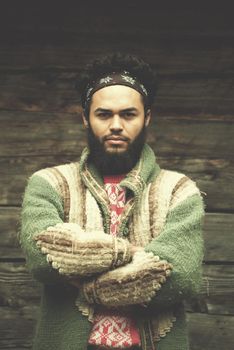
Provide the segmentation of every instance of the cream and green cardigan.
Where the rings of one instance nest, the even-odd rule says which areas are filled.
[[[141,335],[142,350],[185,350],[189,349],[183,301],[198,292],[201,281],[201,270],[203,254],[203,241],[201,233],[201,227],[204,208],[200,193],[194,182],[184,175],[173,171],[161,170],[156,162],[154,154],[149,146],[145,145],[139,162],[120,184],[127,189],[128,202],[122,214],[118,239],[112,239],[109,234],[110,220],[110,212],[108,198],[101,178],[94,167],[88,163],[88,149],[84,150],[79,162],[67,164],[41,170],[31,176],[24,196],[22,216],[21,244],[25,253],[28,267],[34,276],[43,286],[40,313],[34,343],[33,350],[86,350],[91,325],[92,316],[97,306],[125,308],[129,309],[137,321]],[[129,252],[129,242],[135,245],[144,247],[145,254],[132,259]],[[49,250],[53,245],[47,243],[42,249],[40,238],[46,234],[52,234],[56,252]],[[68,282],[71,276],[81,280],[79,290]],[[94,247],[85,251],[86,240],[87,246]],[[159,269],[159,263],[166,268]]]

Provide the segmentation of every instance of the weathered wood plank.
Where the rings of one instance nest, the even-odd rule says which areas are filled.
[[[0,164],[1,170],[0,183],[1,191],[0,205],[17,206],[21,205],[22,197],[26,184],[27,178],[34,172],[39,169],[60,164],[68,163],[72,161],[77,161],[85,143],[83,135],[81,140],[77,141],[73,135],[73,139],[59,142],[59,133],[63,135],[63,131],[59,132],[59,127],[53,126],[57,129],[58,135],[58,140],[50,142],[52,148],[52,143],[54,142],[53,148],[49,150],[48,142],[44,139],[41,143],[46,145],[46,151],[55,153],[57,150],[58,155],[48,156],[32,156],[8,157],[0,157]],[[199,159],[195,156],[191,155],[190,159],[176,156],[174,157],[158,157],[158,162],[162,168],[179,171],[191,177],[197,184],[201,190],[207,194],[204,198],[207,207],[207,211],[234,210],[233,204],[234,202],[234,184],[232,180],[234,173],[234,161],[230,159]],[[69,154],[61,151],[73,143],[72,149],[78,153]],[[158,143],[150,143],[157,155],[161,150],[157,145],[161,143],[163,148],[163,143],[155,141]],[[169,151],[169,145],[164,145],[165,151]],[[33,151],[33,146],[27,141],[29,148]],[[64,135],[63,138],[69,137],[69,131],[67,131],[68,135]],[[36,146],[40,147],[39,139]],[[13,153],[13,149],[9,149],[9,152]],[[167,141],[170,142],[169,137],[167,137]],[[173,137],[176,139],[176,132]],[[19,147],[20,140],[18,140],[18,145]],[[14,138],[12,134],[12,143]],[[171,152],[173,147],[171,143]],[[192,153],[192,147],[189,147]],[[32,143],[34,142],[30,136]],[[182,150],[182,143],[180,146]],[[34,135],[37,136],[35,131]]]
[[[0,89],[2,91],[0,101],[0,109],[13,110],[48,112],[53,111],[71,113],[79,110],[78,100],[78,96],[75,85],[78,76],[77,71],[62,72],[46,69],[42,70],[36,68],[26,73],[21,73],[1,72]],[[157,113],[201,114],[201,119],[204,115],[211,114],[220,115],[234,113],[234,103],[233,99],[234,91],[233,83],[234,69],[233,63],[233,74],[229,73],[219,74],[212,72],[210,76],[198,74],[189,74],[178,71],[177,76],[167,76],[161,77],[157,99],[155,105]],[[158,71],[162,75],[164,72]]]
[[[233,38],[227,39],[227,36],[219,38],[218,36],[212,39],[209,37],[193,37],[192,40],[190,35],[181,38],[178,36],[172,40],[170,36],[166,36],[162,33],[155,31],[150,31],[156,34],[154,38],[147,38],[150,33],[146,36],[139,38],[138,46],[129,36],[124,35],[120,45],[123,51],[131,50],[131,53],[143,58],[156,68],[163,77],[168,77],[177,76],[178,78],[182,75],[191,76],[195,79],[199,77],[231,77],[234,71],[233,64]],[[101,38],[97,37],[93,45],[84,44],[83,38],[77,37],[76,44],[67,42],[62,45],[58,45],[54,42],[50,45],[39,45],[35,44],[29,45],[1,45],[0,50],[0,67],[1,77],[7,75],[8,85],[12,79],[13,72],[23,72],[30,74],[24,76],[28,79],[34,71],[46,71],[51,74],[53,72],[58,74],[65,71],[70,72],[79,72],[85,64],[93,59],[93,57],[100,57],[104,52],[108,53],[113,52],[117,49],[117,40],[112,40],[108,43]],[[6,84],[5,79],[1,82]],[[16,73],[14,78],[18,79]],[[145,44],[140,46],[140,42]]]
[[[229,77],[233,76],[233,43],[234,29],[223,34],[220,32],[211,32],[209,36],[204,32],[199,31],[196,33],[187,30],[180,33],[173,28],[166,32],[162,30],[152,30],[152,28],[144,33],[141,28],[139,33],[137,43],[135,42],[137,28],[135,26],[133,34],[129,26],[121,38],[121,49],[141,57],[156,67],[159,72],[163,77],[176,75],[178,78],[182,75],[191,76],[195,79],[202,76],[207,77]],[[2,77],[6,75],[6,71],[9,76],[7,80],[11,81],[11,76],[14,71],[18,72],[23,71],[31,73],[37,71],[45,71],[50,74],[61,71],[78,72],[84,65],[95,57],[99,57],[104,53],[110,53],[120,49],[119,44],[119,32],[116,37],[110,34],[110,28],[102,26],[97,33],[87,31],[87,25],[82,28],[76,28],[76,34],[72,28],[68,27],[66,31],[59,32],[57,28],[46,28],[44,31],[48,37],[53,32],[54,40],[49,44],[32,41],[32,44],[23,45],[22,40],[20,45],[2,44],[0,48],[0,70]],[[58,45],[58,40],[64,41]],[[157,29],[157,24],[152,27]],[[66,35],[66,40],[61,39]],[[29,27],[28,31],[33,29]],[[4,78],[3,82],[7,83]],[[87,32],[83,32],[85,28]],[[100,30],[103,30],[102,35]]]
[[[3,306],[16,308],[23,307],[29,305],[33,305],[34,303],[38,303],[40,296],[40,284],[32,278],[27,269],[25,263],[16,262],[6,263],[5,262],[0,264],[0,296],[1,294],[0,302],[0,306]]]
[[[226,294],[227,295],[233,295],[234,291],[234,265],[221,265],[223,264],[217,265],[205,264],[203,267],[203,283],[201,291],[201,294],[204,295],[208,296],[217,295],[217,296]]]
[[[33,113],[1,112],[0,119],[1,127],[0,136],[4,138],[0,143],[1,151],[1,156],[13,156],[23,154],[28,155],[44,155],[55,154],[59,155],[64,154],[76,154],[85,146],[85,131],[83,127],[81,127],[81,118],[74,114],[52,113],[53,114],[43,113]]]
[[[81,117],[76,114],[58,113],[43,113],[6,111],[2,111],[0,115],[0,155],[5,157],[25,155],[29,156],[36,155],[64,155],[62,154],[76,155],[84,147],[85,141],[85,131],[81,124]],[[152,123],[148,131],[148,140],[157,151],[158,156],[164,156],[202,158],[228,158],[233,159],[234,140],[233,136],[234,130],[234,121],[233,116],[221,116],[215,117],[211,115],[204,115],[204,119],[199,116],[178,117],[174,115],[162,115],[152,119]]]
[[[24,255],[20,247],[19,243],[20,221],[20,213],[21,209],[17,207],[7,207],[5,208],[0,208],[0,255],[1,259],[15,259],[24,258]]]
[[[5,73],[1,73],[0,88],[2,92],[0,100],[0,108],[3,109],[17,110],[34,111],[42,111],[47,112],[51,111],[66,112],[75,112],[80,110],[78,103],[78,95],[75,86],[77,73],[71,72],[64,72],[60,73],[52,72],[47,69],[43,71],[39,69],[25,74],[20,73],[12,74],[8,72]]]
[[[221,347],[225,348],[225,350],[233,350],[234,346],[233,330],[234,328],[234,317],[227,316],[213,315],[206,315],[204,314],[195,313],[191,314],[188,314],[188,323],[189,327],[190,337],[191,350],[199,350],[203,349],[208,350],[220,350]]]
[[[32,340],[35,329],[38,312],[38,306],[35,305],[25,306],[26,307],[20,308],[0,307],[1,316],[0,321],[0,349],[20,350],[32,348]]]
[[[164,113],[193,114],[199,113],[204,115],[209,113],[214,115],[221,114],[233,114],[233,104],[232,97],[234,93],[234,89],[232,85],[233,78],[227,79],[223,77],[219,79],[214,76],[211,78],[197,78],[195,74],[192,78],[188,76],[172,78],[163,78],[159,86],[158,97],[155,104],[157,110]],[[226,107],[222,105],[226,103]]]
[[[233,254],[234,248],[233,232],[234,222],[234,214],[212,213],[207,213],[205,217],[204,230],[205,252],[204,262],[218,262],[220,263],[225,262],[234,263],[234,258]],[[23,258],[24,254],[19,246],[19,241],[18,234],[20,230],[20,213],[21,209],[17,207],[0,207],[0,257],[6,259],[16,259]]]
[[[224,214],[208,213],[205,218],[204,229],[205,251],[205,261],[225,261],[234,262],[234,258],[233,254],[234,248],[233,229],[234,225],[234,214]]]
[[[211,314],[228,314],[234,315],[234,305],[233,301],[234,287],[234,265],[205,265],[203,268],[203,282],[199,298],[196,299],[197,306],[194,307],[194,309]]]
[[[177,156],[184,158],[209,158],[216,158],[233,159],[232,142],[234,131],[234,121],[233,116],[224,116],[215,118],[213,115],[207,115],[203,118],[192,116],[176,118],[178,117],[171,115],[157,116],[157,114],[148,131],[148,140],[155,150],[158,156],[176,157]]]

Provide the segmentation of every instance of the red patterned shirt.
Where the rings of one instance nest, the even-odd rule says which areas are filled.
[[[94,321],[89,340],[89,344],[106,347],[114,348],[118,349],[131,347],[135,345],[140,345],[140,337],[139,332],[133,319],[126,315],[121,314],[114,311],[106,310],[101,313],[97,313],[94,318]],[[109,198],[110,203],[111,215],[110,234],[117,235],[118,231],[119,219],[124,207],[126,201],[125,190],[118,185],[125,176],[121,175],[122,176],[108,176],[104,177],[105,188]]]

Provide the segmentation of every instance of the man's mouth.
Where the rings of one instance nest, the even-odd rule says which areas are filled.
[[[105,137],[105,140],[114,140],[127,141],[128,139],[122,136],[117,136],[111,135],[113,136],[109,136]]]
[[[109,144],[114,145],[122,145],[128,141],[128,139],[124,137],[118,136],[109,136],[107,137],[103,140]]]

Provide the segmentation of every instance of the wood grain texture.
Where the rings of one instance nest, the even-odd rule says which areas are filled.
[[[221,344],[225,347],[225,350],[233,350],[234,346],[233,334],[234,322],[234,317],[227,316],[213,315],[208,315],[196,313],[194,314],[188,314],[190,336],[191,350],[209,349],[212,350],[220,350]]]
[[[38,304],[40,297],[40,284],[35,281],[32,277],[28,271],[25,262],[5,262],[1,263],[0,272],[0,292],[1,298],[0,305],[2,306],[11,307],[16,309],[22,307]]]
[[[0,259],[20,259],[24,258],[23,253],[19,245],[20,219],[20,213],[21,209],[17,207],[10,207],[4,208],[0,207]]]
[[[148,33],[149,37],[140,35],[138,44],[133,40],[129,34],[123,36],[121,44],[122,48],[145,59],[159,71],[161,78],[177,77],[180,78],[187,76],[190,80],[203,77],[212,78],[228,78],[232,77],[234,73],[233,52],[233,39],[228,32],[219,37],[215,37],[190,34],[186,36],[177,32],[166,34],[155,30]],[[68,31],[66,41],[61,45],[54,42],[49,45],[43,44],[35,41],[27,45],[1,45],[0,50],[0,74],[8,79],[2,81],[8,86],[13,83],[12,77],[19,75],[18,79],[25,75],[28,84],[33,75],[37,77],[37,73],[47,72],[51,78],[52,75],[61,76],[63,72],[68,76],[70,71],[74,77],[74,72],[80,72],[83,67],[94,57],[99,57],[105,52],[112,52],[118,49],[118,41],[108,36],[107,27],[104,40],[100,33],[95,37],[95,41],[90,45],[89,40],[93,40],[93,33],[89,33],[85,41],[83,36],[77,34],[71,43]]]
[[[227,214],[223,213],[223,214],[210,213],[206,215],[204,225],[205,254],[206,261],[215,261],[230,262],[234,263],[234,253],[233,255],[234,247],[233,231],[234,223],[234,214]]]
[[[0,349],[7,350],[15,350],[32,349],[32,343],[33,335],[35,331],[36,321],[38,313],[38,305],[30,305],[18,309],[10,307],[0,307],[1,316],[0,321]]]

